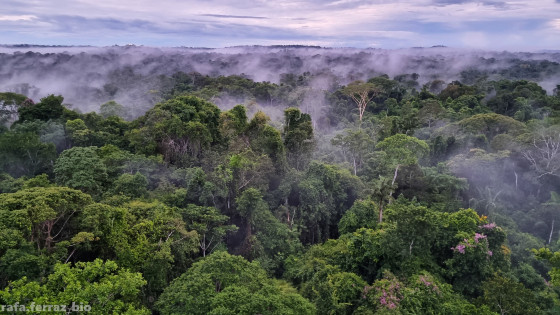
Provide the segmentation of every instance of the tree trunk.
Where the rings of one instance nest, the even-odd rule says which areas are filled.
[[[206,255],[206,241],[205,236],[206,236],[204,232],[203,237],[203,241],[201,249],[202,249],[203,253],[203,257],[207,256]]]
[[[390,191],[388,203],[390,204],[392,201],[392,196],[394,192],[392,188],[393,187],[395,182],[398,175],[398,171],[400,166],[400,164],[397,164],[397,166],[395,170],[393,179],[391,185],[391,191]]]
[[[398,174],[398,170],[400,166],[400,164],[397,164],[394,174],[394,177],[391,184],[393,186],[396,180]]]
[[[550,232],[548,243],[549,245],[551,242],[551,241],[554,229],[554,218],[552,221],[551,231]]]
[[[382,223],[383,213],[383,204],[381,201],[379,209],[379,223]]]

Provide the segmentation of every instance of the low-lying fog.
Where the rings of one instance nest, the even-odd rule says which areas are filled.
[[[154,96],[160,88],[158,76],[164,75],[168,76],[178,72],[197,72],[209,76],[230,75],[242,75],[257,81],[278,82],[282,74],[290,73],[297,74],[310,73],[313,77],[312,88],[318,90],[330,90],[358,79],[365,79],[386,73],[391,78],[401,74],[418,74],[419,85],[438,79],[447,82],[458,80],[470,85],[468,73],[493,79],[525,79],[537,82],[550,93],[560,82],[560,52],[552,51],[537,53],[511,52],[497,52],[474,50],[462,50],[442,47],[401,49],[397,50],[311,47],[302,46],[236,47],[217,49],[195,48],[156,48],[136,46],[90,47],[2,46],[0,50],[0,90],[22,93],[35,100],[50,94],[62,94],[65,98],[65,102],[84,112],[97,110],[100,104],[113,99],[129,108],[138,108],[138,116],[148,107],[159,100]],[[218,104],[225,107],[233,104]]]

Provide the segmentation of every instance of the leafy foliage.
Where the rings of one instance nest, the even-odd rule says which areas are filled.
[[[364,79],[342,86],[332,73],[281,73],[279,83],[256,82],[244,76],[206,76],[196,73],[178,73],[172,76],[145,76],[131,67],[111,74],[109,83],[97,92],[104,97],[98,113],[79,113],[65,107],[62,96],[49,95],[36,104],[23,95],[0,92],[0,302],[48,304],[89,303],[96,314],[358,314],[553,314],[558,310],[559,260],[559,130],[560,98],[530,81],[488,81],[501,74],[496,70],[463,72],[464,82],[445,82],[434,77],[423,86],[423,74],[380,75],[366,79],[364,73],[353,73],[342,81]],[[132,105],[115,103],[121,87],[134,85],[143,80],[157,80],[159,90],[134,94],[154,106],[139,117]],[[529,68],[517,67],[505,77],[532,73]],[[480,62],[492,67],[494,61],[482,58]],[[537,64],[545,70],[555,65]]]

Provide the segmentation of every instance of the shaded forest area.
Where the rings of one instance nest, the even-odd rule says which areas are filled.
[[[192,72],[178,72],[171,75],[158,74],[158,88],[141,92],[155,105],[145,112],[111,99],[123,85],[137,85],[139,92],[146,76],[127,70],[105,88],[106,98],[95,113],[75,110],[80,104],[65,105],[63,96],[53,94],[37,100],[21,89],[0,94],[0,304],[70,304],[75,301],[91,305],[93,314],[556,314],[560,312],[560,85],[550,93],[526,77],[540,64],[535,80],[556,75],[559,64],[548,61],[525,62],[530,66],[515,65],[507,69],[507,79],[494,80],[488,72],[462,72],[460,80],[450,81],[434,78],[424,81],[418,73],[356,77],[344,84],[318,73],[281,73],[277,83],[258,82],[241,75],[213,76]]]

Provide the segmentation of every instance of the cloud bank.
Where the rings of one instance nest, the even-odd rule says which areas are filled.
[[[407,0],[395,1],[373,0],[340,0],[336,1],[300,0],[275,1],[255,0],[226,1],[222,0],[199,1],[159,0],[123,0],[118,2],[110,0],[85,0],[79,1],[57,0],[50,1],[4,0],[0,17],[0,43],[9,44],[30,43],[34,44],[93,45],[101,46],[132,43],[138,45],[161,46],[220,47],[240,45],[302,44],[336,47],[371,47],[394,48],[441,45],[476,48],[522,50],[552,49],[560,46],[560,4],[558,0],[511,1],[491,0],[476,1],[464,0]]]

